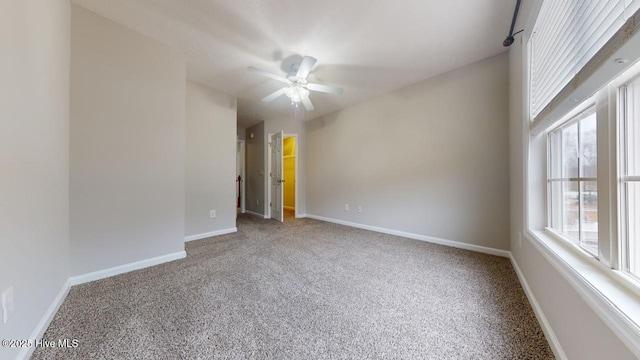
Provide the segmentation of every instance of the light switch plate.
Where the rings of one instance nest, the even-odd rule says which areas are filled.
[[[216,217],[216,210],[210,210],[210,215],[209,213],[210,219],[212,219]]]
[[[344,210],[347,211],[349,211],[349,204],[345,204],[344,206]]]

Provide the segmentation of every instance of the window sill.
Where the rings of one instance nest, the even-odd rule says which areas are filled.
[[[585,251],[574,245],[561,240],[552,232],[545,230],[530,230],[524,235],[562,275],[574,288],[586,302],[634,354],[640,358],[640,291],[635,283],[622,273],[608,268]]]

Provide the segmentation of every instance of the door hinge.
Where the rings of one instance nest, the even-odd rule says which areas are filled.
[[[272,207],[272,203],[270,202],[269,206],[270,204],[270,207]]]

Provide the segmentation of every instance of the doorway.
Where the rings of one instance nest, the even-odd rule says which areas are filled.
[[[296,213],[296,164],[296,160],[297,156],[296,151],[296,142],[297,138],[294,136],[284,136],[283,143],[283,209],[284,218],[294,218]]]
[[[270,142],[268,154],[268,167],[270,170],[267,187],[268,191],[268,218],[280,221],[297,217],[298,213],[297,207],[298,193],[298,163],[299,143],[297,134],[286,134],[279,132],[280,133],[269,134],[268,138]]]
[[[236,157],[236,201],[237,213],[246,213],[245,202],[245,140],[237,140]]]

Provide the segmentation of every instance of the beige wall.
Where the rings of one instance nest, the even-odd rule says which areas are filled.
[[[28,339],[69,276],[69,220],[68,216],[69,120],[69,2],[60,0],[34,0],[30,1],[0,1],[0,8],[0,96],[0,293],[13,285],[15,297],[15,312],[6,325],[0,322],[0,339]],[[0,347],[0,359],[14,359],[21,349]]]
[[[184,250],[185,186],[185,62],[181,53],[76,6],[72,6],[71,47],[71,203],[71,246],[72,274],[77,275],[164,255],[176,253]]]
[[[234,178],[236,165],[236,99],[195,83],[188,82],[186,88],[186,189],[185,236],[191,236],[235,228],[236,211],[235,182]],[[209,210],[216,210],[216,218],[210,219]]]
[[[520,36],[516,36],[516,42],[510,47],[509,58],[510,95],[509,99],[510,117],[509,121],[511,198],[510,202],[511,212],[511,251],[549,323],[568,359],[632,359],[636,358],[615,335],[573,288],[525,237],[519,246],[519,234],[524,232],[524,186],[525,152],[527,144],[524,140],[524,127],[528,122],[524,117],[523,100],[525,88],[524,81],[523,47],[520,41]],[[530,12],[530,2],[523,2],[523,7],[519,17],[519,24],[516,28],[528,28],[525,24]]]
[[[420,235],[504,250],[509,249],[508,114],[508,59],[505,53],[373,99],[308,123],[307,130],[307,212],[313,215]],[[344,211],[344,203],[350,204],[351,211]],[[356,211],[357,205],[363,205],[362,214]]]
[[[265,155],[265,140],[264,129],[265,123],[264,121],[246,129],[246,162],[245,166],[246,176],[246,181],[245,185],[246,193],[246,210],[258,214],[264,214],[265,194],[265,188],[264,184],[265,174],[265,165],[264,161]],[[255,134],[253,138],[249,137],[251,133]]]

